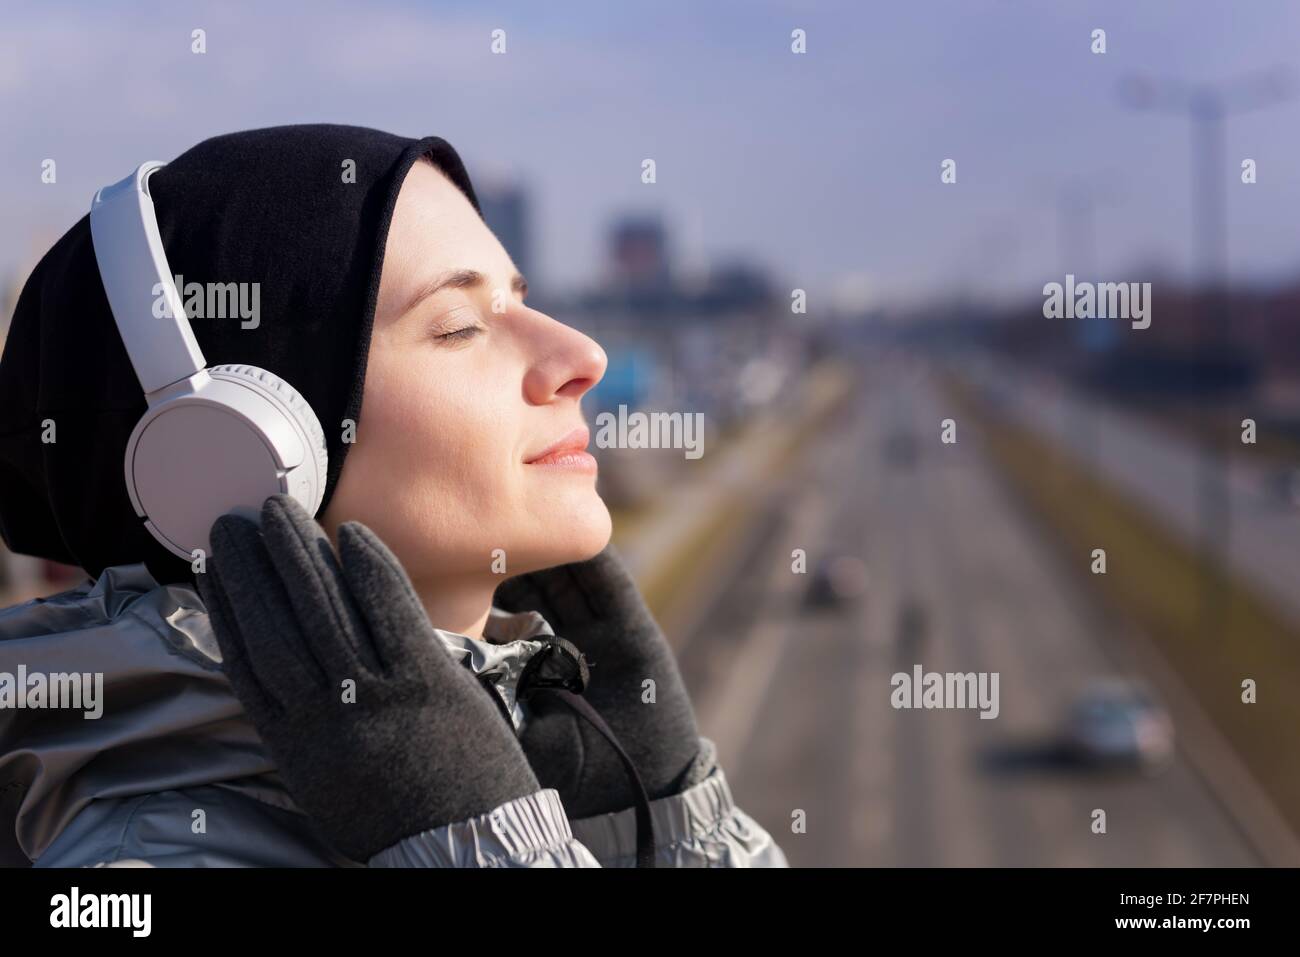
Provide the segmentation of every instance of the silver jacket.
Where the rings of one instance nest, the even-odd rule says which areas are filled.
[[[406,837],[367,862],[349,861],[321,840],[293,802],[220,667],[220,652],[198,593],[186,585],[159,586],[142,564],[109,567],[98,581],[0,611],[0,864],[15,866],[342,866],[403,867],[567,867],[634,866],[636,829],[633,808],[570,822],[556,790],[546,789],[507,802],[487,814]],[[710,739],[702,737],[694,783],[681,793],[651,802],[659,867],[785,867],[786,857],[767,832],[735,805]],[[513,696],[516,677],[551,628],[535,611],[512,615],[493,608],[482,640],[439,631],[446,648],[480,674],[500,673],[495,686],[519,728],[528,718]],[[48,686],[43,699],[27,692],[34,674]],[[88,675],[74,699],[71,684],[57,675]],[[49,708],[61,683],[64,707]]]

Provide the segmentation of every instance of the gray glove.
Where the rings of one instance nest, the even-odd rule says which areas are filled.
[[[493,603],[509,612],[535,610],[542,614],[557,636],[574,644],[587,660],[590,671],[584,698],[600,713],[634,763],[650,800],[677,793],[692,781],[700,743],[692,706],[671,650],[613,544],[593,558],[507,579],[497,589]],[[540,695],[528,702],[531,713],[520,740],[541,784],[557,790],[570,817],[576,819],[629,807],[635,798],[623,766],[610,744],[590,725],[557,700]],[[646,678],[654,681],[654,703],[643,701]]]
[[[404,571],[388,548],[367,527],[351,521],[340,526],[338,561],[323,530],[292,497],[277,495],[264,502],[260,528],[247,518],[225,515],[214,524],[208,572],[195,576],[223,654],[223,668],[271,754],[290,793],[328,841],[353,860],[364,861],[409,835],[485,813],[505,802],[540,789],[510,725],[475,678],[445,651]],[[355,682],[355,694],[345,694],[346,681]]]

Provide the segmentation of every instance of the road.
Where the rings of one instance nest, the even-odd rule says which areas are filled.
[[[1250,865],[1260,862],[1242,832],[1182,754],[1159,775],[1087,772],[1061,762],[1054,747],[1061,709],[1083,682],[1117,672],[1093,631],[1105,624],[992,474],[972,434],[962,434],[954,447],[939,443],[939,423],[947,414],[925,370],[895,362],[863,367],[863,388],[839,422],[811,441],[791,472],[774,480],[768,500],[731,567],[712,569],[709,578],[724,583],[680,640],[678,654],[703,732],[714,738],[738,802],[777,838],[795,866],[886,865]],[[997,671],[1000,676],[1000,715],[987,721],[972,710],[894,710],[890,703],[890,676],[916,663],[934,671]],[[866,596],[843,611],[811,611],[800,602],[809,577],[792,572],[792,552],[806,549],[810,568],[820,556],[840,552],[861,556],[870,575]],[[927,635],[911,648],[897,638],[900,610],[910,601],[923,611]],[[920,444],[914,464],[885,454],[887,438],[898,431],[914,434]],[[1106,811],[1107,833],[1092,833],[1093,809]]]

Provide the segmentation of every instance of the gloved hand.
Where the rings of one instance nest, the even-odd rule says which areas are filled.
[[[670,647],[613,545],[608,546],[594,558],[506,579],[497,589],[493,603],[509,612],[539,611],[557,635],[575,645],[589,662],[590,674],[583,697],[598,711],[633,760],[650,800],[679,793],[701,747],[693,710]],[[531,713],[519,739],[542,785],[555,788],[572,820],[626,808],[634,801],[625,770],[609,743],[591,726],[555,700],[540,696],[529,701]],[[654,680],[653,703],[644,700],[646,679]]]
[[[540,789],[511,726],[472,675],[445,651],[396,557],[367,527],[351,521],[340,526],[338,561],[323,530],[293,498],[277,494],[264,502],[260,528],[247,518],[225,515],[214,524],[208,572],[195,576],[223,654],[223,668],[266,745],[294,801],[313,820],[327,840],[353,860],[362,862],[407,836],[491,811],[502,803]],[[346,681],[356,682],[354,694],[346,694]]]

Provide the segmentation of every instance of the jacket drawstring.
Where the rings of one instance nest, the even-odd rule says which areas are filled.
[[[526,701],[540,695],[549,695],[566,706],[577,716],[588,722],[614,749],[627,774],[633,792],[636,826],[636,868],[655,868],[655,843],[649,798],[635,765],[613,731],[595,708],[581,695],[589,679],[588,665],[583,654],[571,643],[559,637],[546,637],[544,647],[536,652],[525,667],[516,686],[516,699]]]

